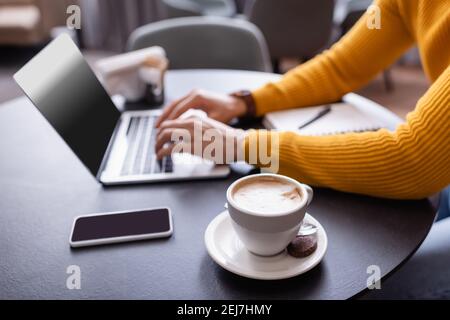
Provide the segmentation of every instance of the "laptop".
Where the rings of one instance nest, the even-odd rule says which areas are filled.
[[[188,180],[226,177],[231,171],[227,165],[216,165],[212,162],[189,154],[176,154],[157,161],[154,148],[157,132],[154,125],[161,112],[160,110],[128,111],[121,113],[86,62],[78,48],[68,35],[63,34],[49,44],[14,75],[14,79],[37,108],[63,139],[92,174],[104,185],[158,182],[170,180]]]

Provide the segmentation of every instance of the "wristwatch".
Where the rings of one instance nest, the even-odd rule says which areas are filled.
[[[255,117],[256,115],[256,107],[254,99],[250,91],[248,90],[242,90],[230,94],[230,96],[240,99],[245,103],[246,107],[246,114],[239,118],[244,119],[250,119]]]

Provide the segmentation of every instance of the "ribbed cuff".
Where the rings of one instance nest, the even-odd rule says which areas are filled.
[[[274,107],[274,97],[276,97],[276,94],[274,94],[274,86],[272,83],[268,83],[268,84],[253,91],[251,93],[254,103],[254,113],[256,117],[262,116],[268,112],[270,112]]]

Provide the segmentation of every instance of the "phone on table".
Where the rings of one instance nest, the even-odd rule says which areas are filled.
[[[173,231],[173,227],[171,213],[168,208],[158,208],[156,209],[147,209],[93,214],[76,217],[74,221],[69,242],[71,247],[80,247],[141,240],[156,238],[169,237]]]

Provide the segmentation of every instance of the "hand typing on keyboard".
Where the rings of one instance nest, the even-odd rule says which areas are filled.
[[[205,118],[191,117],[186,119],[166,120],[160,125],[156,140],[155,148],[158,160],[168,156],[175,152],[187,152],[206,159],[212,160],[218,164],[228,164],[243,159],[243,143],[245,136],[245,131],[233,128],[210,118]]]
[[[125,176],[130,175],[137,175],[159,173],[168,173],[173,171],[173,166],[171,156],[162,157],[161,159],[157,159],[154,151],[155,147],[157,130],[153,127],[157,117],[145,116],[137,116],[131,118],[127,132],[128,147],[126,156],[121,171],[121,175]]]
[[[178,118],[188,111],[194,109],[201,110],[206,113],[208,117],[223,123],[227,123],[234,118],[243,116],[246,112],[246,106],[243,100],[237,98],[229,95],[216,93],[203,90],[193,90],[187,95],[167,105],[164,109],[162,114],[155,124],[158,129],[162,123],[167,120],[174,120]]]

